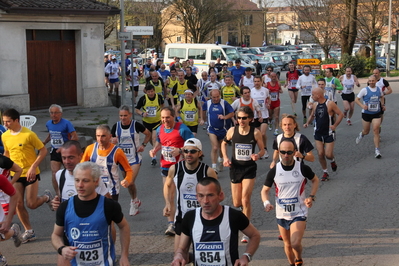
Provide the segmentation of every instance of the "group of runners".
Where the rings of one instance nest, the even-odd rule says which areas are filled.
[[[111,128],[107,125],[99,125],[96,130],[96,142],[88,146],[83,154],[73,124],[62,118],[62,106],[51,105],[49,111],[51,119],[46,125],[50,135],[41,142],[33,132],[19,124],[19,112],[12,108],[3,113],[3,121],[8,130],[2,136],[5,158],[9,158],[17,167],[10,163],[5,168],[15,172],[9,176],[5,175],[18,191],[21,196],[15,205],[14,192],[9,187],[3,190],[10,195],[10,210],[16,209],[25,231],[21,232],[16,225],[12,229],[8,216],[0,229],[3,234],[10,232],[16,244],[36,240],[25,206],[34,209],[45,203],[58,212],[51,242],[59,254],[57,265],[85,265],[87,260],[100,265],[114,265],[116,233],[113,224],[120,229],[121,252],[120,265],[129,265],[128,252],[130,238],[121,235],[129,235],[130,229],[118,203],[120,186],[127,188],[131,197],[129,215],[138,215],[141,203],[135,182],[142,164],[142,154],[149,142],[152,146],[149,152],[152,167],[158,164],[157,153],[160,153],[160,170],[164,185],[163,193],[165,200],[164,216],[168,219],[165,235],[175,236],[173,265],[183,265],[190,260],[205,266],[214,261],[225,261],[227,265],[248,265],[259,244],[260,234],[250,222],[252,212],[251,199],[257,173],[257,160],[268,158],[266,131],[274,129],[273,152],[270,166],[261,195],[266,213],[275,208],[280,237],[284,242],[284,250],[290,265],[303,265],[301,240],[306,226],[307,211],[315,202],[319,179],[306,163],[314,161],[313,145],[305,135],[299,133],[295,105],[299,90],[301,94],[304,128],[315,122],[314,135],[319,161],[323,170],[322,181],[329,180],[327,159],[333,171],[337,170],[334,152],[335,130],[345,116],[350,126],[355,102],[362,108],[362,131],[356,139],[358,144],[373,126],[376,159],[382,157],[379,148],[379,131],[385,104],[384,95],[392,93],[389,83],[380,77],[377,69],[368,80],[368,85],[355,97],[353,88],[360,85],[349,66],[340,79],[332,77],[333,69],[327,69],[325,78],[317,80],[310,73],[310,66],[304,66],[302,76],[291,63],[285,82],[292,101],[292,114],[280,114],[280,95],[284,89],[271,67],[264,76],[253,76],[250,68],[243,69],[238,59],[231,73],[225,71],[222,80],[215,65],[208,81],[208,72],[201,73],[202,79],[196,81],[190,65],[184,70],[171,68],[170,75],[163,79],[158,72],[150,69],[143,96],[139,98],[134,110],[142,119],[142,123],[132,119],[132,111],[127,105],[119,108],[119,121]],[[47,189],[43,196],[37,196],[40,177],[38,166],[48,152],[44,145],[51,142],[51,163],[54,193]],[[231,185],[232,204],[236,209],[220,205],[225,196],[216,177],[228,166]],[[203,125],[211,144],[211,166],[202,162],[203,152],[202,143],[197,137],[199,125]],[[239,230],[243,233],[241,243],[247,243],[246,253],[238,254]],[[341,91],[344,104],[344,113],[337,107],[336,91]],[[311,181],[311,193],[306,197],[303,187],[307,179]],[[269,193],[272,185],[276,186],[275,204],[270,202]],[[188,248],[193,241],[193,256],[189,256]],[[22,148],[27,158],[20,158]]]

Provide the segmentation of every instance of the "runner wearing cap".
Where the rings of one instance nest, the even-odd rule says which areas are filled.
[[[179,115],[177,118],[179,122],[183,122],[190,130],[196,136],[198,129],[198,124],[203,125],[204,122],[202,116],[202,110],[201,105],[198,101],[196,97],[194,97],[194,91],[187,89],[184,93],[185,98],[179,102],[176,107],[176,111]]]
[[[208,177],[218,178],[216,172],[210,167],[202,162],[203,156],[201,141],[195,138],[191,138],[186,140],[182,149],[184,158],[184,160],[170,167],[168,173],[164,186],[164,195],[165,201],[164,216],[168,217],[174,215],[175,227],[175,252],[179,243],[181,231],[181,223],[184,216],[187,211],[194,209],[199,206],[196,196],[196,185],[201,178]],[[176,206],[174,197],[176,193]]]

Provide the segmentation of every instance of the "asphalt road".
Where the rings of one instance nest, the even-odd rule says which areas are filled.
[[[395,103],[399,102],[398,82],[392,82],[394,93],[387,97],[387,108],[382,129],[381,159],[375,159],[372,135],[366,136],[359,145],[355,145],[355,139],[361,129],[360,107],[356,107],[351,126],[347,126],[344,121],[338,126],[335,153],[338,171],[330,174],[330,181],[321,183],[314,206],[310,209],[307,227],[303,241],[303,256],[305,265],[380,265],[399,265],[399,238],[398,181],[399,173],[397,159],[399,155],[399,145],[397,136],[399,112]],[[130,261],[132,265],[167,265],[172,261],[173,237],[164,236],[167,223],[162,214],[164,203],[162,192],[162,182],[159,167],[151,167],[147,147],[137,182],[139,197],[142,201],[140,212],[136,217],[127,216],[131,229]],[[56,215],[45,205],[35,210],[30,210],[32,224],[38,239],[16,249],[11,241],[1,242],[1,251],[7,258],[10,265],[55,265],[56,252],[51,245],[50,238]],[[271,159],[258,161],[258,175],[252,199],[253,209],[252,223],[257,227],[261,234],[261,243],[251,265],[288,265],[284,252],[282,241],[277,240],[278,232],[274,213],[265,213],[260,197],[260,193]],[[227,197],[223,203],[231,206],[230,183],[226,167],[219,177]],[[198,137],[203,143],[205,155],[204,162],[210,164],[210,143],[204,130],[200,129]],[[127,190],[122,188],[120,200],[124,213],[128,215],[129,199]],[[40,192],[47,188],[51,188],[50,171],[42,172],[42,180],[40,184]],[[282,113],[291,111],[288,95],[286,89],[282,95]],[[318,160],[309,164],[319,177],[322,173]],[[301,126],[301,132],[313,140],[311,127],[304,130]],[[268,131],[268,148],[271,150],[273,136],[272,131]],[[301,122],[300,105],[298,101],[296,109]],[[244,245],[240,243],[240,250],[244,252]],[[342,102],[339,98],[338,105],[342,109]],[[117,121],[109,121],[110,125]]]

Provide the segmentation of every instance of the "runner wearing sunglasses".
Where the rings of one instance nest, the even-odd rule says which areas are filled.
[[[169,168],[168,174],[164,186],[165,207],[163,213],[167,217],[174,217],[175,225],[175,246],[174,250],[176,251],[180,240],[182,219],[187,211],[200,207],[196,197],[196,186],[199,180],[206,177],[218,178],[216,172],[210,167],[202,162],[203,156],[201,141],[195,138],[191,138],[186,140],[182,149],[181,149],[184,157],[184,161],[181,161]],[[176,206],[174,196],[176,193]]]
[[[238,109],[237,115],[238,125],[228,130],[225,138],[221,145],[221,149],[223,156],[223,165],[226,167],[230,167],[230,174],[232,195],[233,205],[236,207],[242,207],[243,212],[249,220],[252,214],[251,197],[255,181],[257,166],[256,161],[260,159],[264,154],[265,151],[262,137],[260,131],[254,127],[250,126],[250,122],[253,120],[254,116],[252,109],[248,106],[243,106]],[[227,153],[227,145],[232,141],[232,159],[230,160]],[[248,238],[244,235],[241,241],[243,243],[248,243]],[[259,153],[255,153],[255,146],[258,145]]]
[[[276,193],[275,197],[277,222],[279,230],[284,242],[284,249],[288,260],[291,266],[303,266],[302,253],[302,246],[301,242],[305,231],[308,212],[308,208],[312,207],[313,202],[318,188],[319,180],[310,167],[296,160],[294,156],[297,151],[295,147],[295,142],[291,139],[285,139],[280,143],[279,152],[282,160],[268,172],[261,194],[262,199],[264,206],[266,212],[270,212],[274,207],[269,200],[269,193],[274,183]],[[309,197],[305,197],[305,191],[304,187],[308,180],[311,180],[311,188]]]

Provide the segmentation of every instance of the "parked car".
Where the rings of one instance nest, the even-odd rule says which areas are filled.
[[[281,57],[284,64],[282,69],[287,71],[289,70],[289,66],[287,65],[292,62],[295,66],[297,63],[297,59],[299,59],[299,56],[297,55],[292,54],[288,54],[286,55],[282,55]]]
[[[266,46],[265,49],[267,52],[270,51],[283,51],[288,50],[288,47],[284,46],[274,45],[269,45],[271,46]]]
[[[278,65],[279,67],[283,67],[284,65],[284,64],[281,57],[277,55],[266,55],[266,56],[261,58],[265,61],[266,61],[265,57],[270,57],[274,63]]]
[[[274,71],[277,75],[279,80],[280,80],[281,68],[280,66],[279,68],[279,66],[272,62],[268,62],[266,63],[262,62],[262,64],[260,61],[260,63],[262,66],[262,70],[261,75],[262,75],[266,73],[266,69],[271,66],[273,69],[273,73]]]
[[[387,69],[386,63],[378,60],[376,62],[376,66],[380,71],[381,72],[386,72],[386,67]],[[391,65],[389,68],[391,70],[389,71],[394,70],[394,66]]]

